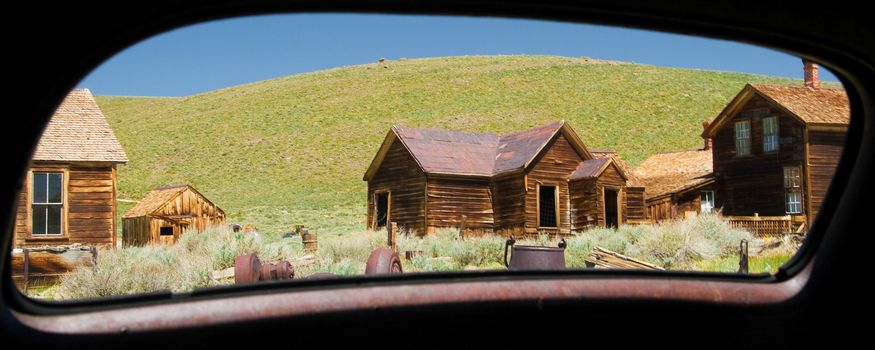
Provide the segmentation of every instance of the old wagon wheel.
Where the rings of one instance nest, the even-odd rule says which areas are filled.
[[[235,266],[234,270],[235,284],[248,283],[257,282],[260,278],[261,262],[255,254],[245,255],[235,257]]]
[[[366,275],[397,273],[402,273],[403,269],[399,255],[393,249],[383,247],[385,248],[379,248],[373,251],[368,259],[365,272]]]

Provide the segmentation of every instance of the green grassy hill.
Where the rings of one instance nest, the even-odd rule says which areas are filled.
[[[615,149],[633,166],[653,153],[700,147],[701,120],[713,118],[747,82],[765,82],[797,84],[801,81],[735,73],[670,68],[578,58],[539,56],[489,56],[485,57],[451,57],[386,61],[387,68],[375,63],[278,78],[182,98],[96,97],[131,161],[119,171],[119,198],[138,199],[157,186],[189,182],[227,211],[230,220],[265,231],[285,231],[294,223],[305,223],[322,233],[338,233],[365,228],[366,185],[361,178],[390,126],[397,125],[506,133],[561,119],[569,121],[589,147]],[[120,216],[131,205],[121,205]]]

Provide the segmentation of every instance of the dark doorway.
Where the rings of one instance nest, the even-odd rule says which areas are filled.
[[[387,192],[375,194],[376,212],[376,230],[386,226],[389,219],[389,193]]]
[[[539,193],[539,227],[557,227],[557,223],[556,188],[555,186],[540,186]]]
[[[606,189],[604,191],[605,224],[606,227],[611,227],[615,228],[618,227],[619,221],[618,204],[618,191],[614,190]]]

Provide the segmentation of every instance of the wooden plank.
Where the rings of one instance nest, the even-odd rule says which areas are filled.
[[[663,268],[657,265],[623,255],[597,246],[590,253],[585,259],[588,267],[603,268],[632,269],[640,269],[663,270]]]

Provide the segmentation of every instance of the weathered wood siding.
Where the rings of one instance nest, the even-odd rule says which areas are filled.
[[[598,225],[599,207],[599,202],[596,189],[596,179],[581,179],[569,183],[572,211],[572,224],[571,229],[575,232],[581,231]]]
[[[369,229],[375,229],[375,220],[376,212],[374,194],[380,191],[390,191],[390,221],[397,223],[400,229],[421,234],[426,234],[426,177],[414,159],[397,139],[389,149],[380,167],[368,183],[368,216],[367,221]]]
[[[429,228],[460,227],[462,214],[466,216],[465,229],[465,235],[473,234],[478,235],[493,232],[493,213],[490,183],[486,180],[464,179],[429,178],[427,182],[427,219]]]
[[[58,170],[63,169],[65,174],[62,187],[64,206],[62,217],[62,236],[35,237],[31,235],[31,196],[32,184],[27,184],[24,191],[19,194],[19,202],[17,207],[15,231],[15,247],[35,246],[78,243],[106,247],[114,247],[116,234],[115,219],[116,210],[115,199],[116,185],[113,166],[98,167],[52,164],[44,167]],[[26,181],[32,182],[32,174],[29,173]],[[44,165],[35,165],[36,170]]]
[[[626,187],[625,194],[626,192],[626,219],[630,222],[641,222],[647,219],[645,199],[644,193],[646,189],[643,187]]]
[[[570,201],[568,179],[583,159],[579,156],[562,134],[547,144],[547,148],[527,173],[525,200],[525,231],[530,234],[542,232],[551,233],[570,233]],[[559,197],[557,205],[559,209],[558,229],[539,228],[537,215],[538,205],[538,185],[551,186],[557,186]]]
[[[140,246],[148,245],[152,240],[150,225],[150,218],[146,216],[140,216],[142,217],[124,218],[123,221],[123,234],[122,243],[123,247]]]
[[[822,203],[835,172],[845,141],[846,133],[842,132],[827,132],[809,131],[809,180],[810,178],[809,190],[810,204],[811,212],[809,216],[813,219],[817,214]]]
[[[525,220],[525,201],[526,195],[524,181],[524,176],[517,174],[496,179],[491,183],[494,217],[494,228],[495,232],[503,236],[513,235],[518,236],[524,234]]]
[[[805,147],[802,124],[792,116],[786,114],[758,96],[754,97],[717,131],[713,140],[714,171],[717,178],[715,198],[717,208],[722,208],[724,215],[752,215],[756,213],[765,216],[785,215],[783,172],[783,166],[803,166]],[[751,120],[751,155],[736,156],[734,122],[743,120]],[[763,130],[762,119],[769,116],[778,116],[778,124],[779,150],[763,153]]]
[[[647,219],[653,222],[659,222],[669,220],[676,218],[676,207],[672,201],[672,196],[667,196],[656,199],[647,200]]]
[[[188,188],[155,212],[156,216],[169,217],[173,217],[177,216],[182,217],[187,224],[184,229],[203,231],[208,228],[218,226],[224,224],[225,220],[225,213],[204,197]],[[164,226],[170,226],[169,224]]]

